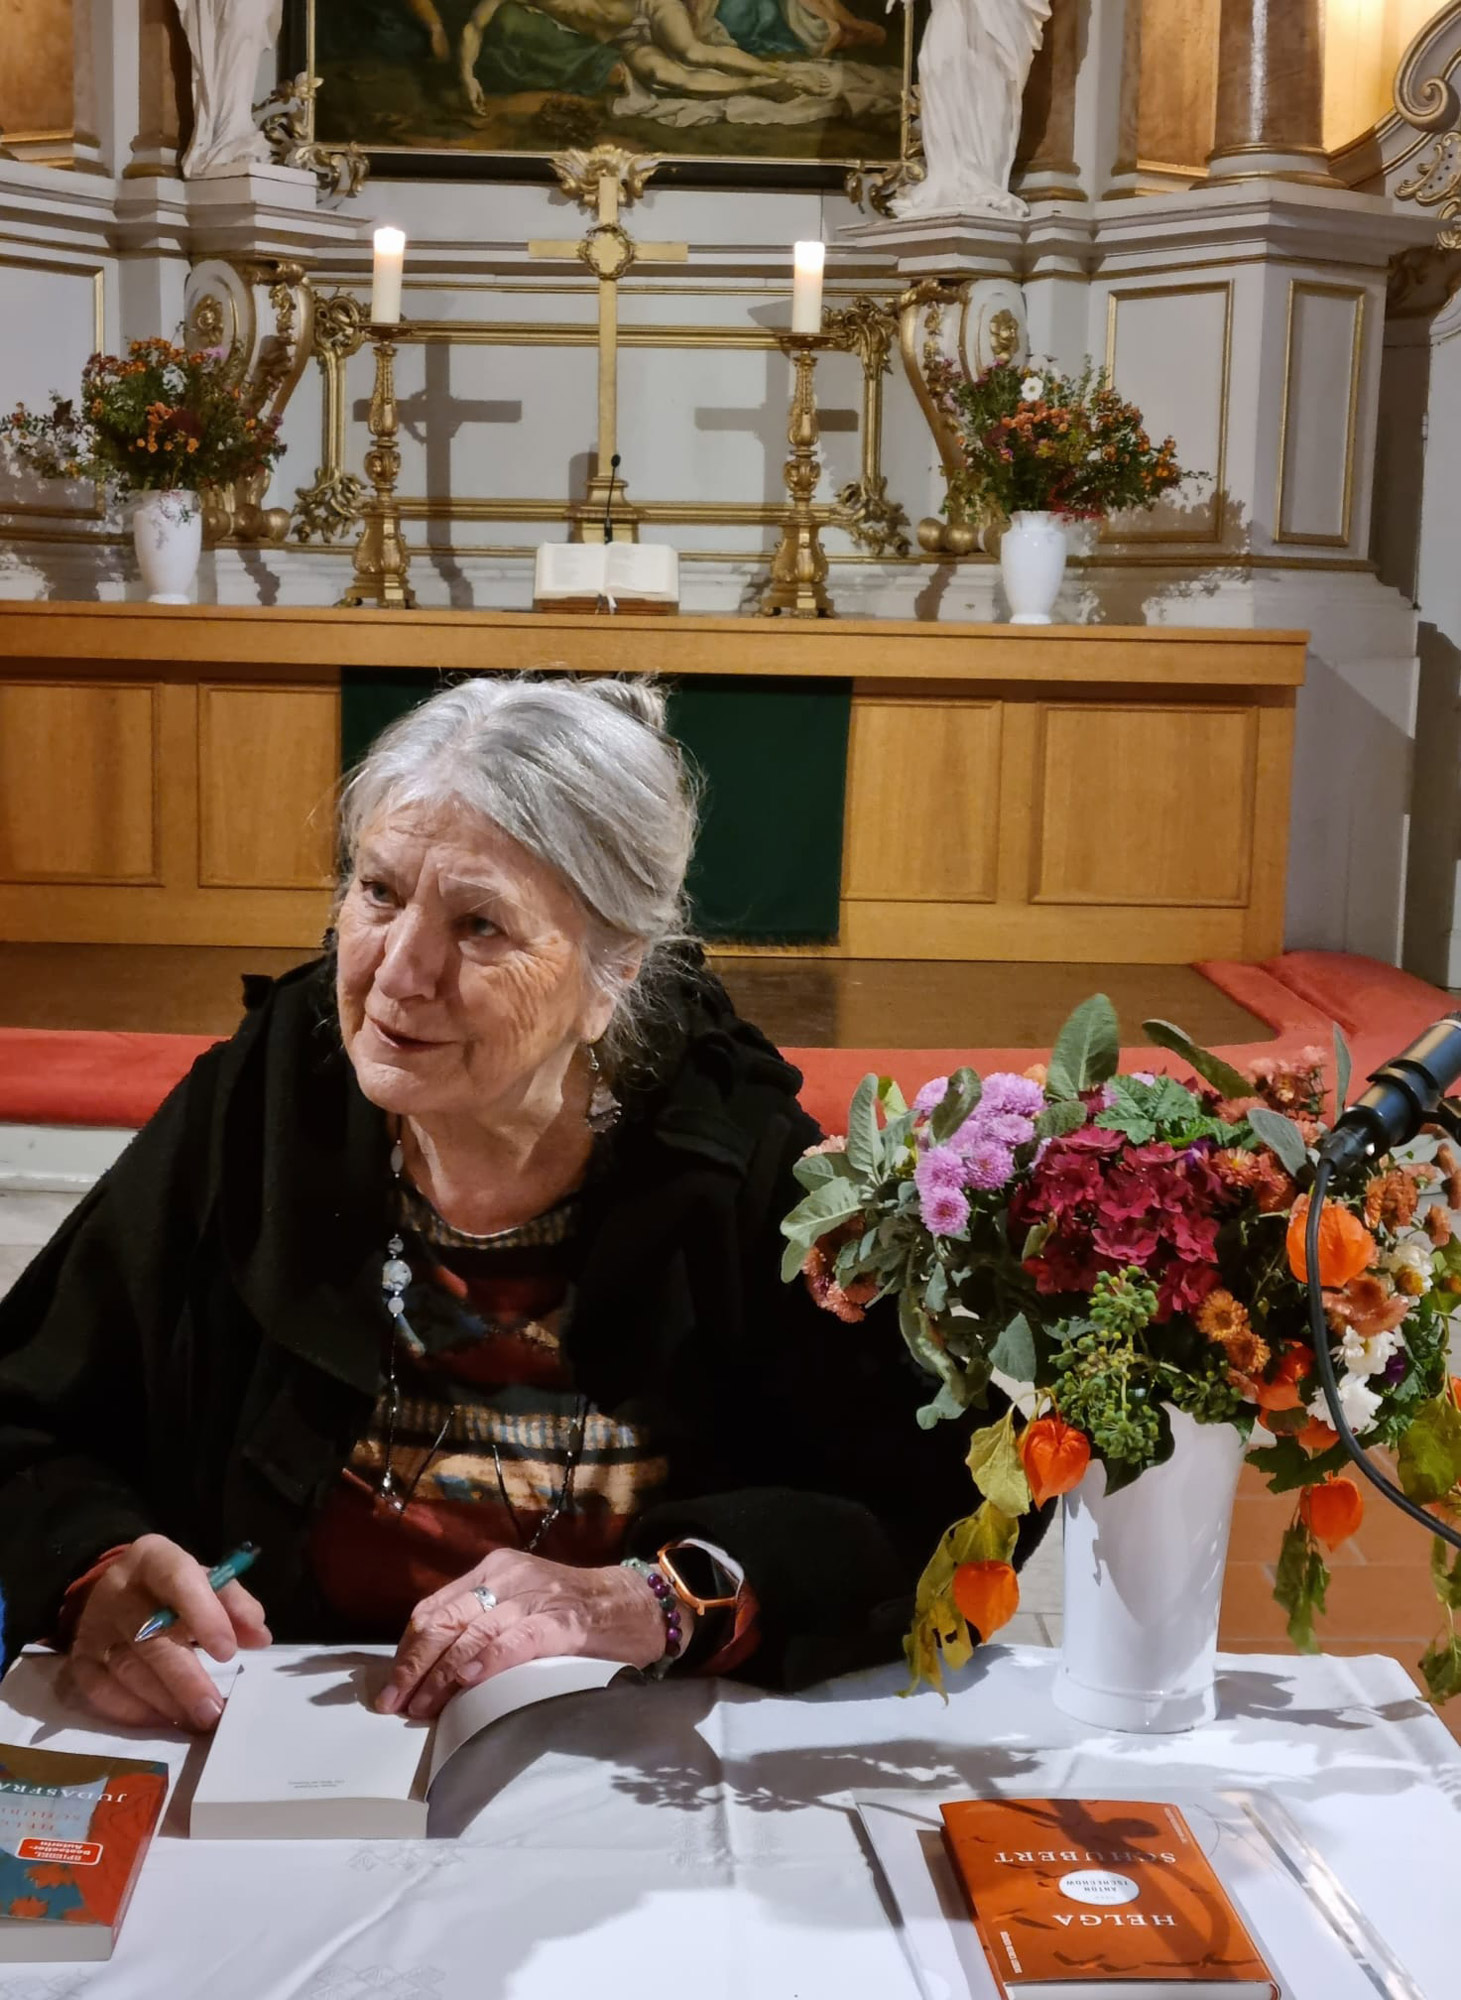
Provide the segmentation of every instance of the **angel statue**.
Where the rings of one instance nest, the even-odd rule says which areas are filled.
[[[252,107],[261,61],[278,40],[283,0],[175,0],[192,59],[194,133],[181,167],[186,179],[241,173],[270,159],[269,144],[254,121]]]
[[[917,64],[921,133],[926,165],[925,179],[901,191],[892,206],[900,218],[952,213],[1023,216],[1027,206],[1008,190],[1020,130],[1025,84],[1051,10],[1051,0],[932,0],[931,14],[920,45]]]

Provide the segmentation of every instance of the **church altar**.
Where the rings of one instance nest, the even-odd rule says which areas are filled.
[[[686,686],[767,687],[840,683],[850,690],[836,940],[817,949],[852,958],[1180,963],[1214,957],[1261,959],[1281,950],[1295,700],[1306,670],[1303,633],[1110,625],[1038,628],[882,619],[784,621],[729,617],[555,617],[544,613],[0,602],[0,932],[12,941],[313,946],[329,919],[333,793],[341,767],[341,683],[365,670],[427,693],[441,674],[542,669],[658,675]]]

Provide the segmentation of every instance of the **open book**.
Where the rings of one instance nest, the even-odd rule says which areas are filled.
[[[677,606],[679,597],[678,555],[674,547],[644,542],[545,542],[536,551],[534,604],[562,609],[594,609],[599,599],[627,610]]]
[[[634,1668],[602,1659],[569,1657],[531,1660],[454,1695],[434,1724],[376,1712],[372,1705],[389,1673],[391,1649],[323,1649],[301,1657],[293,1650],[246,1655],[218,1725],[191,1805],[190,1834],[206,1838],[404,1838],[425,1836],[429,1788],[454,1754],[492,1723],[530,1704],[606,1687],[618,1678],[640,1679]]]

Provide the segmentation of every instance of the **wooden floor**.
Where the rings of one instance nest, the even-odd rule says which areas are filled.
[[[1048,1046],[1070,1008],[1093,990],[1110,994],[1133,1042],[1143,1018],[1157,1015],[1180,1022],[1201,1043],[1262,1041],[1266,1029],[1189,968],[879,963],[729,955],[715,961],[740,1010],[783,1045],[865,1047]],[[0,1024],[228,1034],[238,1021],[242,973],[278,974],[300,960],[298,952],[160,947],[69,947],[0,945]],[[1367,1494],[1365,1526],[1335,1557],[1324,1643],[1335,1652],[1388,1652],[1410,1671],[1439,1624],[1428,1572],[1429,1539],[1375,1495]],[[1267,1494],[1256,1477],[1245,1474],[1236,1510],[1223,1607],[1222,1645],[1234,1652],[1288,1652],[1283,1615],[1272,1602],[1273,1566],[1293,1502]],[[1053,1602],[1040,1612],[1042,1636],[1058,1637],[1058,1576],[1048,1580]],[[1442,1716],[1461,1738],[1460,1701]],[[13,1273],[0,1270],[0,1291]]]
[[[1092,992],[1105,991],[1117,1006],[1130,1042],[1138,1040],[1141,1019],[1157,1016],[1177,1021],[1202,1045],[1263,1040],[1269,1031],[1189,967],[854,961],[725,955],[713,960],[740,1010],[782,1046],[865,1048],[1048,1047],[1072,1008]],[[243,974],[279,974],[302,960],[299,951],[256,948],[0,945],[0,1025],[227,1035],[238,1024]]]

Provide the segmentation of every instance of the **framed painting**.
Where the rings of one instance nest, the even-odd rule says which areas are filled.
[[[874,166],[897,160],[911,48],[923,15],[906,0],[286,0],[285,73],[320,79],[313,105],[314,138],[326,146],[361,145],[378,171],[535,177],[553,153],[611,142],[663,160],[660,179],[789,186],[837,183],[852,166]]]

